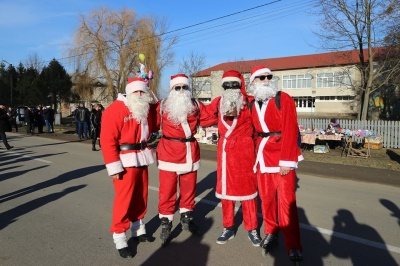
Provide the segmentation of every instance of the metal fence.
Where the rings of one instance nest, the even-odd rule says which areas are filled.
[[[388,148],[400,148],[400,121],[386,121],[380,120],[376,121],[360,120],[341,120],[340,118],[339,122],[342,129],[347,129],[356,131],[359,130],[367,130],[372,132],[376,136],[383,136],[383,147]],[[305,128],[318,129],[326,129],[331,119],[313,119],[299,118],[298,121],[299,125],[301,125]]]

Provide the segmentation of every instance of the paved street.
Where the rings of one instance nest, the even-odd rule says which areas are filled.
[[[224,245],[214,243],[221,231],[221,209],[215,196],[215,153],[207,151],[202,152],[202,166],[198,175],[197,200],[195,219],[201,228],[201,236],[194,236],[180,230],[177,214],[174,221],[173,239],[169,246],[161,248],[159,237],[160,229],[157,215],[158,191],[158,172],[154,165],[150,166],[149,206],[146,218],[148,233],[156,239],[151,243],[140,243],[130,240],[129,244],[135,251],[135,257],[127,261],[119,258],[109,231],[113,191],[111,181],[107,176],[100,152],[92,152],[88,141],[76,142],[54,137],[44,138],[36,136],[30,137],[20,134],[8,133],[10,143],[16,147],[9,151],[0,149],[0,240],[0,265],[291,265],[284,250],[284,244],[282,236],[276,251],[266,257],[262,256],[260,248],[252,247],[243,228],[240,209],[236,217],[237,231],[235,238]],[[354,174],[338,171],[337,176],[330,174],[329,167],[322,167],[326,173],[311,164],[302,164],[303,170],[298,171],[298,203],[305,260],[303,265],[400,265],[400,194],[394,171],[375,172],[369,168],[369,174],[360,174],[361,169],[354,167]],[[385,182],[375,181],[379,172]],[[365,180],[359,181],[358,176],[370,176]],[[261,231],[263,226],[260,218]]]

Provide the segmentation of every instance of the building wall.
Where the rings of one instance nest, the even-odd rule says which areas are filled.
[[[344,67],[327,67],[307,69],[293,69],[273,71],[274,76],[273,80],[280,89],[293,97],[297,105],[297,110],[299,117],[344,117],[349,118],[355,116],[358,109],[355,92],[351,86],[329,87],[317,87],[318,74],[326,73],[351,72],[351,82],[353,83],[359,79],[358,72],[353,66],[346,66]],[[211,82],[211,93],[203,92],[197,98],[208,99],[213,99],[223,94],[223,88],[221,87],[223,71],[211,71],[211,75],[206,77],[200,77],[196,79],[203,81],[207,80]],[[304,88],[283,88],[283,76],[300,75],[305,75],[307,74],[311,75],[311,86]],[[244,77],[247,86],[249,80],[250,74],[245,72]]]

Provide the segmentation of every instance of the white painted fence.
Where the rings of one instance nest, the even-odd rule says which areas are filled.
[[[360,120],[345,120],[339,119],[339,123],[342,129],[347,129],[356,131],[359,130],[367,130],[372,131],[373,134],[377,136],[383,136],[383,147],[388,148],[400,148],[400,121],[386,121],[380,120],[376,121]],[[331,119],[311,119],[299,118],[298,121],[299,125],[301,125],[305,128],[317,128],[326,129]]]

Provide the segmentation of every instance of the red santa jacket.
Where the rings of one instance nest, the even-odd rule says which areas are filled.
[[[157,146],[156,153],[157,151],[157,160],[158,168],[162,170],[181,173],[185,173],[197,170],[200,166],[200,150],[197,141],[183,142],[174,140],[170,140],[165,138],[161,138]],[[193,137],[197,132],[197,125],[204,126],[210,126],[216,124],[216,120],[211,117],[204,108],[204,104],[200,102],[194,103],[195,107],[194,113],[187,116],[187,121],[179,125],[173,124],[168,118],[168,114],[163,110],[165,109],[162,105],[163,101],[159,101],[157,108],[157,127],[162,130],[162,135],[171,138],[185,138],[185,139]]]
[[[216,198],[238,201],[253,199],[257,196],[257,182],[256,175],[253,171],[253,166],[256,158],[254,141],[253,136],[254,130],[253,130],[251,114],[247,105],[241,110],[238,116],[232,119],[228,118],[220,111],[222,103],[222,97],[216,97],[206,108],[209,113],[216,113],[218,116],[218,129],[220,136],[218,143]]]
[[[108,173],[110,176],[124,171],[124,167],[133,167],[146,166],[154,162],[152,150],[149,146],[143,150],[136,150],[120,151],[119,146],[123,144],[135,144],[148,139],[150,133],[155,131],[155,109],[156,105],[151,105],[147,121],[140,123],[137,122],[128,108],[126,98],[121,94],[119,94],[117,99],[108,107],[104,111],[102,115],[101,128],[101,132],[100,136],[102,148],[102,152]]]
[[[281,135],[266,137],[267,138],[258,137],[256,141],[257,152],[256,161],[253,169],[255,173],[259,163],[261,173],[274,173],[279,172],[281,166],[296,168],[299,161],[303,160],[303,157],[298,146],[298,129],[297,114],[294,101],[287,93],[281,92],[280,105],[280,111],[277,107],[274,98],[264,102],[260,108],[259,104],[256,100],[252,108],[252,118],[256,133],[259,132],[281,132]]]

